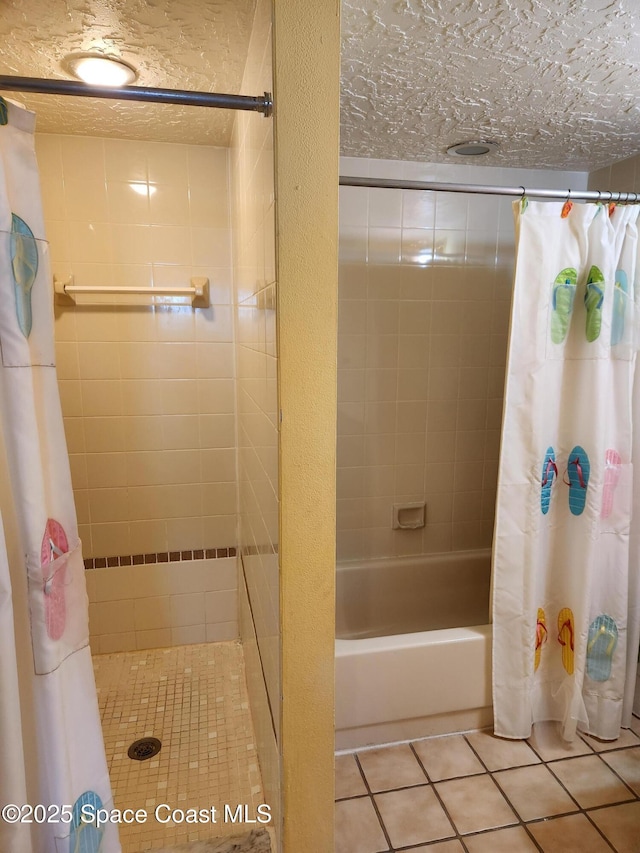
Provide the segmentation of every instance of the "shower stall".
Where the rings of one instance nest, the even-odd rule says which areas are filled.
[[[341,749],[486,726],[491,724],[491,632],[489,610],[490,568],[514,254],[512,199],[483,193],[433,192],[393,188],[399,182],[466,182],[485,186],[537,187],[587,189],[588,174],[342,158],[341,175],[389,182],[389,187],[341,186],[338,369],[336,746]],[[427,599],[434,605],[417,609],[411,603]]]
[[[276,827],[279,821],[279,779],[273,753],[279,724],[278,503],[275,373],[265,368],[275,357],[275,241],[271,56],[271,6],[258,3],[242,92],[265,91],[260,98],[139,89],[101,91],[65,81],[3,78],[2,87],[14,92],[94,96],[239,109],[228,147],[48,132],[36,135],[36,151],[55,293],[55,339],[57,372],[89,602],[89,630],[104,741],[115,808],[146,809],[150,802],[170,804],[167,811],[229,806],[229,818],[212,823],[159,818],[120,824],[120,842],[128,853],[213,837]],[[264,706],[249,707],[247,680],[268,694]],[[271,479],[269,496],[262,489],[265,470]]]

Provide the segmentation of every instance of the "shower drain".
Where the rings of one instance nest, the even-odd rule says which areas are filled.
[[[142,761],[150,758],[156,755],[161,750],[161,741],[156,738],[151,737],[147,737],[138,740],[131,744],[128,750],[128,757],[135,760]]]

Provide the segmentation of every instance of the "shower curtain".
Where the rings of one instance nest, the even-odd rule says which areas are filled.
[[[534,202],[515,202],[517,253],[499,473],[493,568],[493,681],[495,734],[510,738],[528,738],[534,722],[559,720],[563,737],[570,742],[578,729],[606,740],[618,738],[621,728],[630,726],[640,637],[640,461],[640,383],[636,373],[638,287],[636,280],[639,206]]]
[[[0,98],[0,521],[0,809],[0,850],[12,853],[119,853],[117,825],[94,820],[98,808],[113,808],[88,640],[88,605],[56,376],[54,357],[52,287],[41,206],[33,138],[35,115],[18,105]]]

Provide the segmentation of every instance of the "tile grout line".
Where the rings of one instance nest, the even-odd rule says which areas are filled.
[[[502,790],[493,776],[487,765],[478,752],[470,742],[466,734],[463,736],[465,741],[487,772],[499,791],[514,813],[518,820],[518,825],[522,826],[528,837],[540,852],[544,852],[532,834],[528,829],[526,824],[507,796]],[[542,761],[542,758],[533,750],[534,754]]]
[[[393,853],[393,845],[383,820],[376,803],[374,797],[363,769],[358,758],[357,754],[354,753],[354,758],[366,788],[368,796],[371,802],[383,832],[385,839],[388,844],[388,849],[387,853]]]
[[[443,800],[436,788],[434,783],[431,779],[423,763],[417,753],[412,742],[409,746],[417,761],[425,775],[440,805],[450,822],[453,829],[456,834],[456,838],[460,841],[466,853],[468,853],[468,849],[462,838],[462,836],[458,829],[456,824],[445,805]]]

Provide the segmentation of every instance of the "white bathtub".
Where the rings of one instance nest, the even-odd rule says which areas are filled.
[[[339,565],[337,572],[336,718],[336,749],[346,749],[484,727],[491,724],[491,631],[489,615],[490,552],[485,550],[433,555],[419,558],[397,558]]]

